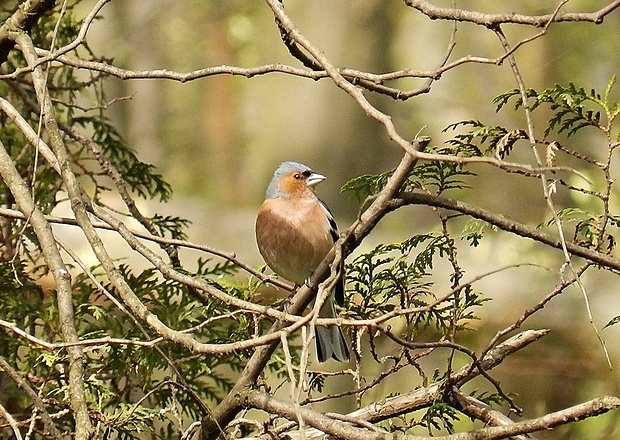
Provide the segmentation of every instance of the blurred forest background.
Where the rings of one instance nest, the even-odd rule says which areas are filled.
[[[197,214],[194,231],[209,239],[226,239],[220,244],[251,260],[257,258],[252,243],[239,243],[239,230],[212,228],[215,221],[252,234],[251,227],[228,222],[233,218],[253,216],[275,167],[284,159],[305,162],[329,178],[319,191],[343,226],[355,218],[359,205],[338,193],[341,184],[361,174],[379,172],[394,167],[402,152],[389,143],[382,127],[365,116],[358,106],[327,80],[311,81],[279,73],[249,79],[224,75],[186,83],[164,80],[128,81],[109,79],[110,97],[130,97],[109,107],[120,130],[142,159],[155,165],[173,184],[176,201]],[[113,57],[115,64],[133,70],[169,69],[182,72],[223,64],[248,67],[268,63],[290,63],[290,55],[282,44],[270,13],[261,2],[185,0],[127,1],[110,3],[103,12],[105,19],[96,23],[88,41],[94,52]],[[432,70],[439,64],[449,46],[451,23],[431,21],[394,3],[378,0],[340,1],[286,2],[286,9],[310,38],[338,65],[378,73],[401,69]],[[513,128],[523,126],[523,113],[506,111],[496,113],[492,98],[517,86],[508,64],[496,65],[467,64],[444,75],[429,92],[403,102],[384,97],[369,96],[373,103],[393,117],[398,129],[414,137],[418,132],[431,136],[436,146],[455,133],[441,133],[449,124],[469,118]],[[619,14],[610,14],[601,26],[585,23],[558,24],[550,27],[548,35],[528,44],[527,49],[516,53],[527,86],[540,90],[555,84],[573,82],[587,89],[603,90],[620,63],[616,34],[620,29]],[[480,184],[465,196],[477,201],[486,201],[501,212],[524,214],[534,220],[544,219],[544,201],[525,192],[498,191],[493,182],[493,170],[481,166]],[[490,31],[472,24],[460,23],[453,59],[468,55],[493,58],[503,55],[501,44]],[[548,4],[533,1],[468,1],[467,8],[491,13],[509,10],[526,14],[550,13]],[[537,32],[532,28],[507,26],[507,37],[514,42]],[[592,10],[598,2],[570,1],[566,10]],[[397,85],[412,89],[423,85],[427,80],[403,79]],[[528,150],[517,158],[531,160]],[[532,181],[532,191],[539,191],[538,182]],[[424,218],[415,220],[423,226]]]
[[[328,80],[315,81],[281,74],[271,74],[250,79],[225,75],[184,83],[165,80],[128,81],[109,79],[109,97],[131,97],[110,105],[110,112],[124,136],[142,160],[153,163],[173,186],[175,196],[164,212],[192,219],[188,238],[235,253],[243,260],[256,265],[262,264],[253,237],[254,217],[274,168],[283,160],[297,160],[329,177],[318,189],[344,230],[355,218],[359,204],[338,190],[342,184],[360,174],[382,172],[397,165],[402,152],[387,140],[383,127],[366,116],[357,104]],[[125,0],[111,3],[104,10],[105,19],[95,24],[88,43],[96,53],[113,57],[115,65],[134,70],[169,69],[182,72],[223,64],[245,66],[291,61],[268,10],[262,2],[209,0]],[[439,65],[449,46],[451,23],[432,21],[397,2],[381,0],[287,0],[284,6],[302,32],[337,65],[377,73],[407,68],[430,71]],[[590,324],[581,292],[574,286],[528,323],[533,328],[549,327],[553,332],[534,347],[510,359],[496,375],[506,390],[520,389],[520,398],[528,401],[525,417],[543,414],[601,394],[620,395],[620,333],[616,326],[602,331],[615,368],[610,370]],[[393,117],[396,127],[412,139],[420,131],[438,145],[455,134],[441,131],[450,124],[468,118],[513,129],[524,127],[524,113],[506,108],[497,114],[492,98],[517,86],[507,61],[501,65],[467,64],[449,72],[432,85],[431,91],[403,102],[385,97],[370,96],[371,102]],[[537,90],[569,82],[601,92],[620,65],[620,13],[611,13],[600,26],[589,23],[563,23],[552,25],[546,34],[515,53],[526,85]],[[550,219],[539,181],[502,173],[490,166],[473,167],[479,174],[470,190],[459,193],[459,198],[536,225]],[[482,280],[477,287],[493,299],[480,313],[485,326],[471,337],[485,339],[515,319],[555,284],[557,275],[541,269],[526,272],[516,269]],[[502,265],[526,261],[544,265],[559,264],[563,256],[537,253],[541,245],[504,234],[486,237],[478,249],[463,248],[461,256],[466,272],[474,275]],[[402,210],[386,218],[366,241],[363,250],[381,241],[396,241],[437,226],[428,208],[416,207]],[[588,272],[584,279],[598,329],[620,312],[617,279],[608,274]],[[484,27],[459,22],[453,59],[468,55],[490,58],[500,57],[504,52],[496,36]],[[620,416],[614,413],[547,433],[538,438],[605,438],[612,433],[620,437]],[[456,5],[485,12],[552,13],[555,3],[532,0],[490,2],[471,0]],[[513,43],[539,32],[534,27],[504,26],[508,39]],[[594,11],[602,2],[575,0],[564,6],[567,11]],[[595,155],[598,141],[579,136],[570,139]],[[530,150],[515,151],[510,160],[535,164]],[[397,84],[407,90],[422,86],[426,80],[405,79]],[[548,114],[534,114],[540,135]],[[571,201],[561,191],[556,197],[569,206]],[[592,437],[593,432],[604,432],[603,437]],[[613,95],[620,100],[619,86]],[[449,0],[437,4],[450,7]]]
[[[187,239],[237,254],[239,259],[257,267],[263,264],[254,241],[254,218],[274,169],[284,160],[300,161],[329,178],[317,188],[320,196],[331,208],[342,230],[356,219],[360,203],[339,190],[344,183],[361,174],[383,172],[394,168],[404,153],[387,138],[384,127],[367,116],[359,106],[328,79],[316,80],[274,73],[249,79],[227,75],[213,76],[183,83],[169,80],[106,80],[106,91],[110,102],[106,113],[142,161],[153,164],[171,185],[174,193],[171,203],[139,200],[144,214],[180,215],[192,221]],[[88,34],[88,45],[96,55],[111,58],[113,65],[133,70],[169,69],[181,73],[219,64],[248,67],[272,63],[292,64],[292,59],[282,42],[272,14],[264,2],[241,0],[121,0],[108,3]],[[526,402],[524,417],[534,417],[602,395],[620,395],[620,327],[601,329],[614,369],[610,369],[590,322],[581,291],[574,285],[526,323],[526,328],[550,328],[552,333],[522,352],[510,357],[494,375],[505,391],[519,390],[516,402]],[[337,66],[378,73],[403,69],[434,70],[440,65],[450,45],[452,23],[432,20],[394,0],[285,0],[285,9],[300,29]],[[468,63],[447,72],[425,93],[405,101],[367,94],[371,103],[392,118],[400,134],[412,140],[419,132],[439,147],[456,133],[442,130],[455,122],[471,119],[512,129],[525,127],[524,111],[513,111],[510,104],[497,113],[493,98],[517,86],[508,62],[497,64]],[[480,309],[480,328],[465,345],[477,347],[511,323],[553,289],[558,280],[557,268],[564,262],[561,251],[548,251],[543,245],[508,234],[488,233],[476,249],[463,244],[458,254],[467,278],[510,264],[535,263],[542,268],[514,268],[480,280],[475,287],[493,300]],[[560,82],[603,92],[611,77],[620,73],[620,13],[614,11],[601,23],[554,23],[545,34],[514,53],[526,86],[540,91]],[[539,181],[485,166],[477,165],[468,168],[479,175],[469,181],[471,189],[458,192],[458,198],[534,226],[551,219]],[[438,228],[437,219],[428,207],[416,206],[400,209],[383,220],[356,252]],[[617,275],[589,270],[582,280],[589,294],[595,326],[600,329],[620,312]],[[505,54],[496,34],[481,26],[458,22],[453,60],[467,55],[495,59]],[[538,439],[620,438],[620,415],[616,412],[535,435]],[[557,3],[536,0],[456,1],[458,7],[491,13],[512,11],[525,14],[551,14]],[[581,133],[562,141],[595,157],[605,150],[604,140]],[[504,25],[506,36],[512,44],[541,31],[535,27]],[[570,0],[562,7],[566,11],[594,11],[604,3],[591,0]],[[560,188],[554,198],[560,208],[575,205],[574,195]],[[536,164],[530,148],[512,152],[510,161]],[[429,81],[409,78],[394,83],[403,90],[422,87]],[[541,137],[550,113],[534,112],[536,133]],[[128,247],[110,234],[119,244],[115,257],[128,256]],[[438,290],[449,288],[446,277],[438,277]],[[77,7],[87,13],[94,2],[84,1]],[[192,251],[181,250],[184,262],[192,261]],[[616,86],[611,96],[620,102],[620,86]],[[620,200],[611,200],[616,213],[620,211]],[[436,0],[435,4],[448,7],[454,2]],[[85,254],[86,264],[97,262]]]

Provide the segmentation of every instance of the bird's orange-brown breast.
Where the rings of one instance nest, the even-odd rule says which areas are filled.
[[[256,224],[256,236],[259,247],[259,251],[271,269],[282,277],[299,285],[303,284],[305,280],[320,263],[333,245],[333,240],[330,233],[330,225],[321,205],[313,198],[288,198],[268,199],[264,201],[259,211]]]

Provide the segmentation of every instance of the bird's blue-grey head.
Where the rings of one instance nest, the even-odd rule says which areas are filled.
[[[322,181],[326,179],[326,177],[313,171],[312,169],[305,165],[297,162],[287,161],[280,164],[274,173],[272,178],[267,188],[265,195],[265,199],[280,198],[284,198],[288,195],[282,191],[278,186],[278,182],[284,177],[292,173],[299,173],[300,177],[304,179],[306,186],[313,187]]]

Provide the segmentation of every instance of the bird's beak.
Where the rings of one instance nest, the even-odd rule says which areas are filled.
[[[320,174],[314,172],[307,178],[306,183],[309,187],[314,187],[321,182],[327,179],[326,178],[326,177]]]

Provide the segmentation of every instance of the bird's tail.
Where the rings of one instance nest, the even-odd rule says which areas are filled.
[[[344,335],[340,327],[334,325],[332,326],[323,326],[315,328],[317,355],[319,362],[324,362],[329,359],[332,358],[338,361],[345,362],[349,361],[349,352]],[[335,308],[334,299],[331,294],[325,301],[319,312],[319,317],[326,318],[332,318],[337,316]]]

